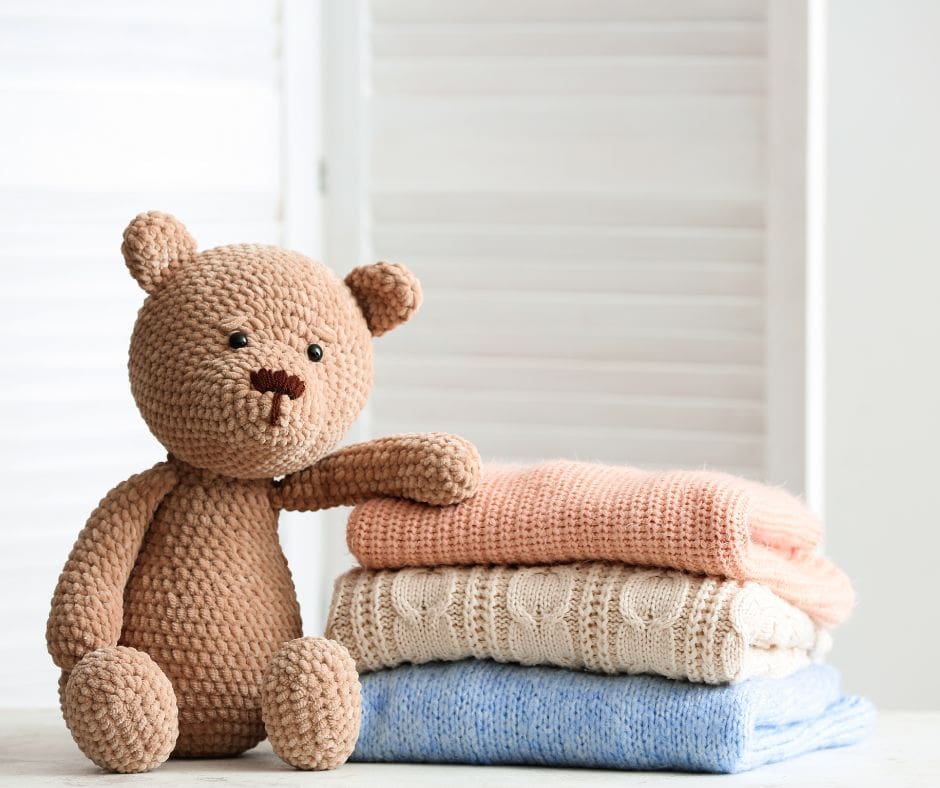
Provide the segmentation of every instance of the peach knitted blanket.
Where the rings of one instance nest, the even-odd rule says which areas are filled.
[[[486,468],[476,495],[454,506],[435,507],[392,498],[374,499],[354,508],[346,531],[348,547],[364,568],[379,569],[442,565],[507,564],[534,565],[583,561],[610,561],[667,568],[761,583],[811,616],[819,624],[828,628],[841,622],[851,610],[855,596],[847,576],[827,559],[814,553],[822,537],[821,525],[802,503],[785,491],[717,472],[699,471],[650,472],[628,467],[557,461],[531,466],[499,466]]]
[[[589,562],[535,567],[450,567],[389,571],[351,570],[337,579],[325,635],[347,647],[360,673],[411,663],[458,660],[470,657],[530,665],[541,664],[615,674],[653,673],[676,679],[716,684],[763,676],[783,676],[802,668],[829,648],[829,634],[817,628],[808,616],[758,584],[691,575],[673,570],[635,567],[617,563]]]

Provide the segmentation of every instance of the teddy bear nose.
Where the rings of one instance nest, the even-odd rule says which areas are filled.
[[[269,424],[274,425],[279,421],[281,397],[286,396],[292,400],[300,397],[304,393],[305,385],[299,377],[290,374],[284,370],[273,371],[262,367],[261,369],[250,372],[250,380],[252,388],[262,393],[273,392],[274,396],[269,416]]]
[[[290,374],[284,370],[275,371],[263,368],[250,373],[250,381],[253,388],[262,393],[272,392],[276,394],[285,395],[292,399],[298,398],[304,393],[305,385],[299,377]]]

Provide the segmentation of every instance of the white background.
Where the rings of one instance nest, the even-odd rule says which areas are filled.
[[[836,636],[833,658],[844,671],[846,680],[890,707],[939,708],[940,688],[935,662],[940,648],[936,556],[940,554],[940,512],[937,507],[940,472],[940,308],[940,233],[938,191],[940,176],[940,52],[935,36],[940,27],[940,4],[926,0],[899,3],[832,0],[829,21],[827,256],[826,305],[826,513],[830,550],[851,574],[859,594],[858,612]]]
[[[932,566],[940,544],[932,503],[938,438],[936,183],[940,182],[940,58],[935,42],[940,6],[926,1],[831,0],[820,48],[826,50],[829,75],[813,89],[825,95],[826,158],[808,206],[825,232],[825,289],[817,291],[804,362],[825,358],[822,421],[799,426],[810,472],[796,483],[772,472],[766,458],[782,445],[766,425],[773,395],[764,347],[773,292],[763,285],[776,244],[766,245],[772,188],[767,106],[781,88],[768,77],[768,8],[758,0],[656,3],[478,3],[477,13],[519,17],[492,21],[518,53],[497,63],[434,55],[435,30],[466,46],[479,19],[438,17],[468,5],[375,0],[372,4],[277,2],[0,2],[0,247],[7,284],[0,289],[0,329],[6,341],[0,398],[0,529],[0,705],[54,705],[55,676],[42,635],[54,579],[84,518],[110,486],[163,456],[133,408],[126,380],[126,344],[141,296],[118,254],[121,230],[135,212],[153,207],[174,212],[187,222],[202,246],[243,240],[280,243],[315,254],[342,272],[364,251],[409,262],[428,285],[428,305],[415,324],[377,346],[379,389],[370,413],[374,430],[452,428],[469,434],[487,453],[534,458],[548,453],[657,464],[712,465],[819,489],[828,528],[828,551],[856,579],[861,601],[856,615],[836,636],[835,658],[851,687],[892,708],[940,708]],[[319,631],[328,581],[341,567],[342,518],[300,515],[284,525],[309,632]],[[484,121],[470,110],[502,101],[514,113],[505,124],[421,142],[408,136],[416,119]],[[510,154],[504,166],[541,168],[542,181],[521,191],[480,158],[484,143]],[[491,377],[483,394],[465,384],[465,370],[433,343],[442,335]],[[519,106],[545,112],[546,125],[534,145],[514,150],[511,123],[525,124]],[[697,101],[713,109],[679,135],[654,125]],[[681,329],[688,346],[656,340],[636,345],[637,325]],[[579,42],[602,34],[614,42],[613,65],[578,50]],[[568,358],[567,391],[555,387],[544,359],[568,351]],[[485,327],[516,346],[511,364],[476,349],[493,342]],[[583,239],[584,252],[554,255],[547,225],[558,235]],[[544,304],[551,301],[576,318],[559,334]],[[323,225],[317,171],[321,153],[329,164]],[[676,361],[679,346],[730,355]],[[726,333],[703,343],[703,325],[717,318]],[[562,286],[528,287],[531,275],[555,275]],[[570,352],[603,341],[611,348],[599,357]],[[724,250],[707,268],[694,256],[705,248]],[[609,179],[599,149],[622,167]],[[332,32],[331,48],[319,52],[321,25]],[[630,114],[639,105],[659,108],[660,115]],[[452,381],[447,397],[433,394],[443,378]],[[499,377],[522,365],[529,378]],[[562,42],[543,51],[539,36]],[[500,49],[491,34],[482,49]]]

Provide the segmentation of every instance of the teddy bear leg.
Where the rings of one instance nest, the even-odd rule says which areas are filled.
[[[98,766],[112,772],[131,773],[149,771],[167,759],[174,747],[178,733],[178,714],[176,698],[170,681],[156,663],[145,653],[129,647],[118,646],[99,649],[84,656],[69,673],[62,695],[62,706],[66,723],[81,751]]]
[[[361,707],[360,686],[354,662],[345,647],[333,641],[322,638],[304,637],[287,642],[276,654],[265,673],[262,689],[262,715],[268,736],[275,752],[282,760],[299,769],[312,770],[332,769],[345,762],[354,749],[359,733]]]

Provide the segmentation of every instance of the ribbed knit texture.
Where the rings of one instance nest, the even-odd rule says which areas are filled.
[[[710,772],[739,772],[818,749],[852,744],[867,735],[873,726],[874,710],[866,700],[841,695],[837,671],[827,666],[812,666],[783,679],[757,679],[733,685],[713,686],[680,682],[653,676],[607,676],[547,667],[526,667],[470,660],[454,663],[433,663],[371,673],[362,677],[362,723],[353,761],[381,761],[603,767],[623,769],[674,769]]]
[[[847,616],[855,598],[848,578],[828,560],[813,553],[821,539],[821,523],[796,499],[784,491],[717,472],[693,471],[647,472],[635,468],[557,461],[535,466],[486,468],[476,495],[461,504],[440,509],[393,499],[372,500],[356,507],[350,518],[346,536],[351,553],[368,569],[389,569],[417,566],[490,564],[542,564],[603,560],[678,569],[696,573],[760,582],[825,626],[834,626]]]
[[[609,673],[651,673],[698,682],[719,683],[766,675],[783,676],[804,666],[828,649],[829,635],[817,628],[808,616],[758,584],[696,576],[672,570],[639,568],[618,564],[595,562],[524,568],[500,567],[447,568],[389,571],[351,570],[336,581],[326,635],[347,647],[360,673],[401,664],[476,657],[529,665],[546,664]]]

